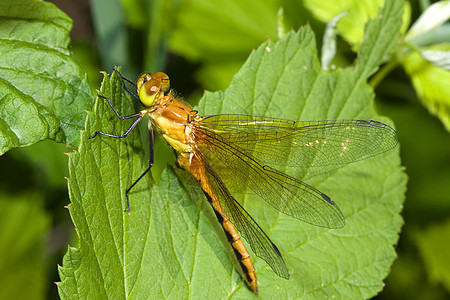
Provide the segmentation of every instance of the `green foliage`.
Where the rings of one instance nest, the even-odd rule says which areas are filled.
[[[194,60],[202,60],[205,64],[199,72],[200,79],[205,82],[207,88],[214,89],[218,86],[222,88],[228,86],[231,76],[238,71],[242,62],[248,54],[248,50],[256,47],[268,37],[276,38],[277,18],[277,10],[280,6],[279,1],[241,1],[237,0],[227,1],[202,1],[189,1],[183,7],[178,18],[178,27],[173,32],[170,39],[170,45],[172,50]]]
[[[448,131],[450,131],[450,91],[448,87],[448,83],[450,78],[450,40],[442,41],[438,39],[434,40],[425,40],[422,36],[431,35],[440,28],[443,28],[442,24],[450,18],[450,1],[441,1],[430,6],[412,26],[405,37],[406,45],[414,50],[410,53],[406,52],[401,61],[405,70],[411,78],[413,84],[420,98],[427,109],[433,114],[438,116]],[[449,28],[445,28],[447,36],[450,32]]]
[[[111,298],[123,298],[128,292],[123,284],[123,279],[130,276],[126,271],[139,270],[140,254],[142,247],[135,247],[133,243],[146,240],[141,230],[145,230],[145,222],[149,221],[148,208],[142,206],[137,209],[133,201],[133,217],[124,213],[124,187],[140,174],[143,166],[140,162],[142,158],[140,139],[134,135],[125,140],[97,138],[93,140],[88,139],[91,126],[109,132],[123,132],[126,125],[118,121],[105,100],[97,101],[93,112],[89,113],[88,120],[78,152],[70,154],[69,163],[70,176],[69,183],[69,193],[71,200],[69,207],[79,238],[79,247],[70,248],[64,259],[63,266],[60,270],[61,282],[58,286],[62,298],[71,298],[76,293],[82,298],[102,299],[107,296]],[[116,103],[118,110],[125,114],[130,114],[133,109],[132,103],[121,98],[122,86],[116,73],[110,84],[106,77],[102,85],[101,93]],[[136,190],[149,191],[143,180]],[[134,238],[125,238],[124,233],[131,233]],[[137,203],[150,205],[147,203],[136,200]]]
[[[125,26],[124,18],[121,5],[120,5],[119,1],[99,0],[92,0],[92,12],[94,15],[93,19],[96,21],[96,29],[98,33],[101,56],[104,65],[112,66],[118,64],[128,65],[129,63],[128,57],[130,56],[129,48],[126,44],[128,37],[127,30]]]
[[[433,5],[428,8],[405,36],[403,43],[397,50],[397,54],[387,66],[386,71],[390,71],[396,64],[401,63],[410,77],[418,94],[425,105],[431,112],[439,117],[448,130],[450,130],[449,112],[450,108],[448,97],[449,93],[447,84],[449,75],[448,61],[450,61],[450,52],[448,48],[448,44],[442,43],[438,40],[426,40],[422,37],[433,32],[450,17],[450,1],[443,1]],[[347,12],[338,25],[336,30],[357,50],[363,40],[362,31],[363,26],[369,17],[375,17],[377,13],[377,7],[385,1],[358,1],[350,0],[332,3],[316,1],[305,1],[307,7],[312,10],[315,16],[326,23],[340,13]],[[401,33],[405,32],[410,19],[410,6],[405,2]],[[385,72],[380,72],[379,76],[385,75]],[[375,79],[374,85],[378,84],[378,79]],[[439,49],[439,52],[429,51]],[[449,31],[446,29],[447,36]]]
[[[23,194],[17,197],[8,194],[0,193],[0,282],[4,288],[0,289],[0,299],[43,299],[48,285],[45,279],[45,267],[42,259],[43,253],[43,243],[42,236],[49,227],[49,219],[42,207],[43,199],[35,194]]]
[[[450,260],[448,254],[450,251],[450,241],[448,237],[450,236],[450,220],[448,220],[444,223],[440,224],[436,224],[422,231],[418,231],[415,236],[420,251],[431,279],[435,282],[439,282],[444,285],[448,292],[450,292]]]
[[[255,1],[241,1],[237,0],[225,1],[186,1],[179,9],[179,15],[177,19],[177,24],[170,37],[170,46],[172,51],[195,61],[201,61],[202,65],[197,72],[199,79],[206,88],[214,90],[219,89],[224,89],[228,86],[232,76],[237,72],[248,55],[250,49],[258,47],[260,43],[268,38],[277,38],[277,15],[280,7],[284,8],[284,24],[286,28],[297,28],[301,24],[307,24],[309,14],[298,1],[283,0]]]
[[[334,173],[312,178],[308,182],[329,195],[338,203],[347,219],[343,230],[320,229],[282,215],[251,195],[238,198],[279,247],[291,273],[290,281],[279,279],[261,259],[255,259],[262,298],[280,298],[366,298],[377,294],[389,272],[381,298],[438,299],[448,297],[449,268],[444,268],[446,262],[445,241],[450,239],[448,230],[450,161],[446,149],[450,148],[448,107],[449,41],[449,1],[441,1],[419,12],[417,1],[343,1],[271,0],[266,2],[203,0],[128,0],[114,1],[94,0],[90,2],[96,36],[80,36],[79,28],[71,32],[74,40],[69,48],[72,20],[50,3],[36,0],[6,0],[0,2],[0,147],[1,158],[2,232],[0,246],[4,253],[0,275],[2,286],[8,287],[0,298],[57,298],[53,282],[61,280],[58,291],[61,298],[121,298],[252,297],[239,272],[239,267],[204,197],[178,168],[166,168],[167,157],[173,160],[173,154],[165,143],[157,140],[153,183],[147,176],[130,194],[132,212],[126,215],[124,191],[147,166],[145,122],[125,140],[102,137],[91,140],[86,138],[97,129],[117,134],[125,131],[131,122],[120,122],[102,98],[88,115],[85,133],[78,132],[85,127],[86,110],[92,110],[95,76],[100,68],[91,57],[95,54],[104,62],[103,69],[111,70],[113,63],[125,66],[124,73],[134,79],[140,71],[163,71],[167,64],[173,87],[179,90],[196,89],[190,97],[197,101],[204,88],[226,91],[204,94],[197,108],[202,114],[225,113],[248,113],[295,119],[370,118],[393,124],[389,120],[374,113],[373,90],[366,84],[368,77],[378,99],[376,106],[381,113],[394,119],[401,143],[402,160],[411,179],[403,214],[406,222],[397,250],[399,258],[390,271],[395,255],[392,245],[397,242],[405,177],[399,170],[398,149],[381,156],[345,167]],[[62,207],[66,202],[63,177],[67,170],[63,147],[55,147],[55,141],[79,147],[70,160],[70,212],[77,230],[77,240],[71,242],[60,269],[60,278],[42,270],[53,270],[62,259],[54,253],[67,250],[68,213]],[[103,81],[102,94],[110,96],[121,115],[141,109],[126,96],[117,77]],[[322,53],[318,54],[325,25],[344,10],[348,12],[325,37]],[[78,27],[90,14],[67,11]],[[318,59],[327,56],[330,73],[322,71]],[[80,59],[79,42],[84,44],[85,59]],[[53,227],[49,233],[46,216],[51,214]],[[408,31],[409,18],[419,16]],[[42,248],[43,234],[50,237]],[[297,33],[288,31],[307,25]],[[252,48],[257,48],[243,66]],[[45,199],[45,214],[39,199]],[[90,77],[90,88],[85,73],[87,69]],[[330,51],[329,44],[335,44],[337,49]],[[438,117],[434,119],[423,107]],[[33,144],[46,139],[52,142]]]
[[[145,168],[145,157],[138,151],[140,138],[135,135],[122,140],[99,136],[93,140],[87,139],[97,130],[118,134],[124,132],[131,123],[118,120],[104,99],[98,99],[94,111],[90,113],[79,151],[71,154],[69,187],[72,203],[69,207],[80,241],[79,247],[69,249],[60,272],[62,281],[59,285],[61,297],[68,298],[77,292],[80,297],[141,298],[150,296],[155,298],[202,297],[222,298],[226,295],[238,298],[253,296],[238,272],[236,263],[209,206],[198,193],[187,193],[171,169],[164,171],[158,183],[140,182],[131,194],[131,214],[124,213],[125,205],[124,191]],[[397,239],[402,220],[399,215],[406,178],[399,167],[397,150],[377,158],[361,162],[315,179],[316,186],[334,197],[348,218],[345,229],[335,230],[317,228],[283,215],[258,201],[240,199],[255,218],[280,247],[292,274],[290,281],[277,277],[264,261],[255,258],[261,296],[290,297],[301,295],[351,297],[357,295],[368,298],[378,292],[395,256],[392,246]],[[224,93],[206,93],[199,103],[199,112],[208,114],[227,113],[249,113],[259,115],[274,115],[294,119],[382,118],[376,115],[369,100],[374,96],[365,80],[377,67],[377,56],[380,60],[394,45],[392,37],[384,32],[397,32],[401,22],[393,22],[401,12],[401,6],[385,7],[392,13],[368,26],[366,45],[355,68],[331,73],[322,71],[319,67],[314,37],[310,28],[306,27],[297,33],[291,32],[277,42],[268,40],[255,51],[234,78],[230,87]],[[112,100],[115,106],[123,116],[132,113],[132,105],[127,98],[122,97],[121,83],[116,73],[109,82],[105,77],[101,93]],[[356,281],[361,288],[354,287]]]
[[[403,64],[405,70],[411,77],[415,88],[417,92],[424,104],[431,113],[437,115],[450,132],[450,89],[448,88],[450,80],[450,74],[449,69],[445,69],[436,65],[429,61],[424,59],[423,54],[416,52],[413,52],[404,59]],[[427,50],[444,51],[448,53],[447,56],[450,57],[450,44],[449,44],[423,48],[422,53]]]
[[[312,11],[315,17],[324,22],[330,22],[333,18],[341,13],[345,12],[347,13],[338,24],[337,30],[343,38],[344,38],[357,50],[363,41],[364,29],[363,31],[365,25],[370,18],[376,18],[379,14],[379,7],[382,7],[385,3],[388,4],[385,0],[350,0],[330,2],[326,1],[321,1],[305,0],[306,7]],[[403,16],[402,15],[403,21],[401,32],[404,32],[409,23],[410,13],[411,13],[409,3],[405,1]]]
[[[0,6],[1,16],[3,20],[0,29],[0,54],[0,95],[1,99],[0,106],[0,155],[13,148],[28,146],[45,139],[52,139],[58,142],[66,142],[70,145],[77,145],[79,140],[79,130],[83,128],[85,116],[83,109],[89,107],[92,103],[92,98],[85,74],[74,61],[71,57],[67,49],[69,42],[69,32],[72,26],[71,20],[54,6],[48,3],[29,0],[19,1],[1,1]]]

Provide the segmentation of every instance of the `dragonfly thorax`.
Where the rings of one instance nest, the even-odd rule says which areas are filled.
[[[190,144],[191,144],[189,132],[190,130],[193,111],[189,106],[173,98],[167,104],[150,113],[150,116],[159,130],[161,131],[164,138],[176,151],[180,153],[192,151]]]

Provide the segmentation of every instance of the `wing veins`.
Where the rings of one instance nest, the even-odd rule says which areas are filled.
[[[206,175],[211,186],[224,210],[230,219],[230,220],[242,237],[249,243],[251,248],[256,255],[264,260],[274,271],[278,276],[288,279],[289,277],[289,272],[280,252],[276,246],[256,222],[240,204],[233,197],[223,182],[201,154],[202,160],[206,170]]]
[[[207,159],[210,165],[216,170],[229,188],[235,186],[240,187],[244,184],[252,190],[269,204],[278,210],[293,217],[314,225],[330,228],[341,228],[344,224],[344,219],[342,214],[338,207],[325,195],[319,191],[297,179],[285,174],[262,163],[242,149],[226,141],[224,137],[216,134],[207,130],[197,129],[202,132],[197,132],[197,144],[203,154]],[[245,164],[249,168],[244,168]],[[228,170],[227,174],[224,170]]]
[[[308,178],[333,171],[350,163],[371,157],[392,149],[397,144],[398,140],[396,133],[391,127],[377,121],[365,120],[297,121],[263,117],[240,115],[217,115],[204,118],[198,123],[203,130],[210,130],[215,134],[221,136],[234,144],[247,151],[267,165],[295,167],[302,172],[302,178]]]

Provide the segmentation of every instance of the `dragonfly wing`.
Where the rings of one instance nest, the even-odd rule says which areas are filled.
[[[308,178],[335,170],[347,164],[377,155],[394,148],[398,142],[398,138],[394,129],[387,125],[376,121],[368,120],[345,120],[311,121],[303,122],[274,118],[243,115],[217,115],[203,118],[198,124],[204,129],[239,147],[265,164],[273,166],[283,166],[294,167],[302,172],[300,178]]]
[[[276,246],[243,207],[234,199],[225,185],[218,175],[202,156],[203,164],[206,170],[206,177],[213,191],[215,192],[218,199],[225,212],[234,226],[243,238],[249,243],[251,248],[256,255],[264,260],[274,271],[278,276],[288,279],[289,277],[289,272],[280,252]]]
[[[326,195],[299,180],[274,169],[266,165],[243,149],[235,145],[232,141],[226,140],[222,134],[218,134],[206,128],[196,127],[194,133],[197,147],[211,167],[222,180],[227,188],[235,192],[243,192],[250,189],[275,208],[283,213],[317,226],[332,228],[340,228],[344,226],[344,217],[336,204]]]

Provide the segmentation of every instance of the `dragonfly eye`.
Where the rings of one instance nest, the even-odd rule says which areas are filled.
[[[143,73],[145,74],[142,74],[139,78],[137,82],[137,90],[139,93],[140,88],[147,82],[152,79],[152,78],[151,74],[147,73]]]
[[[170,82],[168,75],[162,72],[156,72],[152,74],[148,73],[141,75],[137,82],[137,90],[140,100],[144,106],[152,106],[160,92],[164,92],[168,90]]]
[[[169,87],[170,83],[168,75],[162,72],[156,72],[151,75],[152,78],[157,79],[161,82],[160,90],[163,92],[167,91]]]
[[[156,96],[158,95],[161,90],[161,83],[157,78],[153,78],[148,81],[144,83],[139,91],[139,98],[144,105],[147,106],[152,106],[155,102]]]
[[[161,90],[161,82],[160,80],[155,78],[151,78],[150,80],[144,83],[143,84],[138,91],[139,97],[142,103],[146,106],[152,106],[154,103]]]

